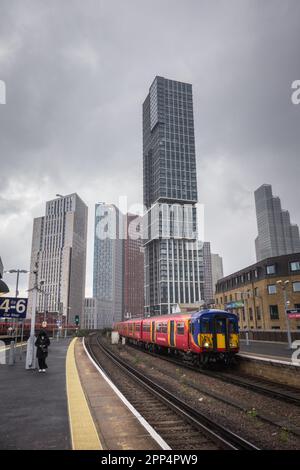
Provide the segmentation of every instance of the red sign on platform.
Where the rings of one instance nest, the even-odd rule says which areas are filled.
[[[291,318],[300,318],[300,309],[290,309],[292,310],[287,310],[288,317]]]

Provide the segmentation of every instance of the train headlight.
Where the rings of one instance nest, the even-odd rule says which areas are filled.
[[[205,342],[203,346],[206,348],[210,348],[208,347],[210,346],[208,342]]]

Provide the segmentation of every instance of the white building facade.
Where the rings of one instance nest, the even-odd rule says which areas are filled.
[[[34,270],[37,269],[37,281],[38,285],[42,284],[43,293],[38,293],[37,306],[37,312],[50,312],[63,315],[69,324],[73,324],[77,315],[81,317],[83,312],[84,304],[86,261],[87,227],[88,208],[76,193],[57,198],[46,203],[46,211],[45,216],[34,219],[30,268],[29,289],[29,314],[32,314],[32,306],[33,294],[31,290],[35,282]]]

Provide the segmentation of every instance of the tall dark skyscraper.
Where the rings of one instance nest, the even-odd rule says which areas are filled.
[[[143,105],[143,163],[144,185],[144,205],[148,208],[144,218],[145,258],[145,314],[163,314],[170,313],[174,304],[179,303],[190,304],[199,303],[201,298],[200,289],[200,275],[199,254],[197,238],[197,187],[192,88],[190,84],[178,82],[160,77],[155,77]]]

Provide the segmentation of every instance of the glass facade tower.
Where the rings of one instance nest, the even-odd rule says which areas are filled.
[[[123,298],[123,216],[119,210],[114,204],[96,203],[95,210],[94,250],[93,285],[93,298],[96,299],[96,305],[98,321],[98,328],[110,328],[114,322],[122,320]]]
[[[149,315],[170,313],[174,304],[179,303],[190,304],[199,303],[201,295],[199,248],[197,240],[197,185],[192,88],[190,84],[175,81],[156,76],[143,105],[143,157],[144,201],[147,211],[144,217],[145,261],[145,314]]]

